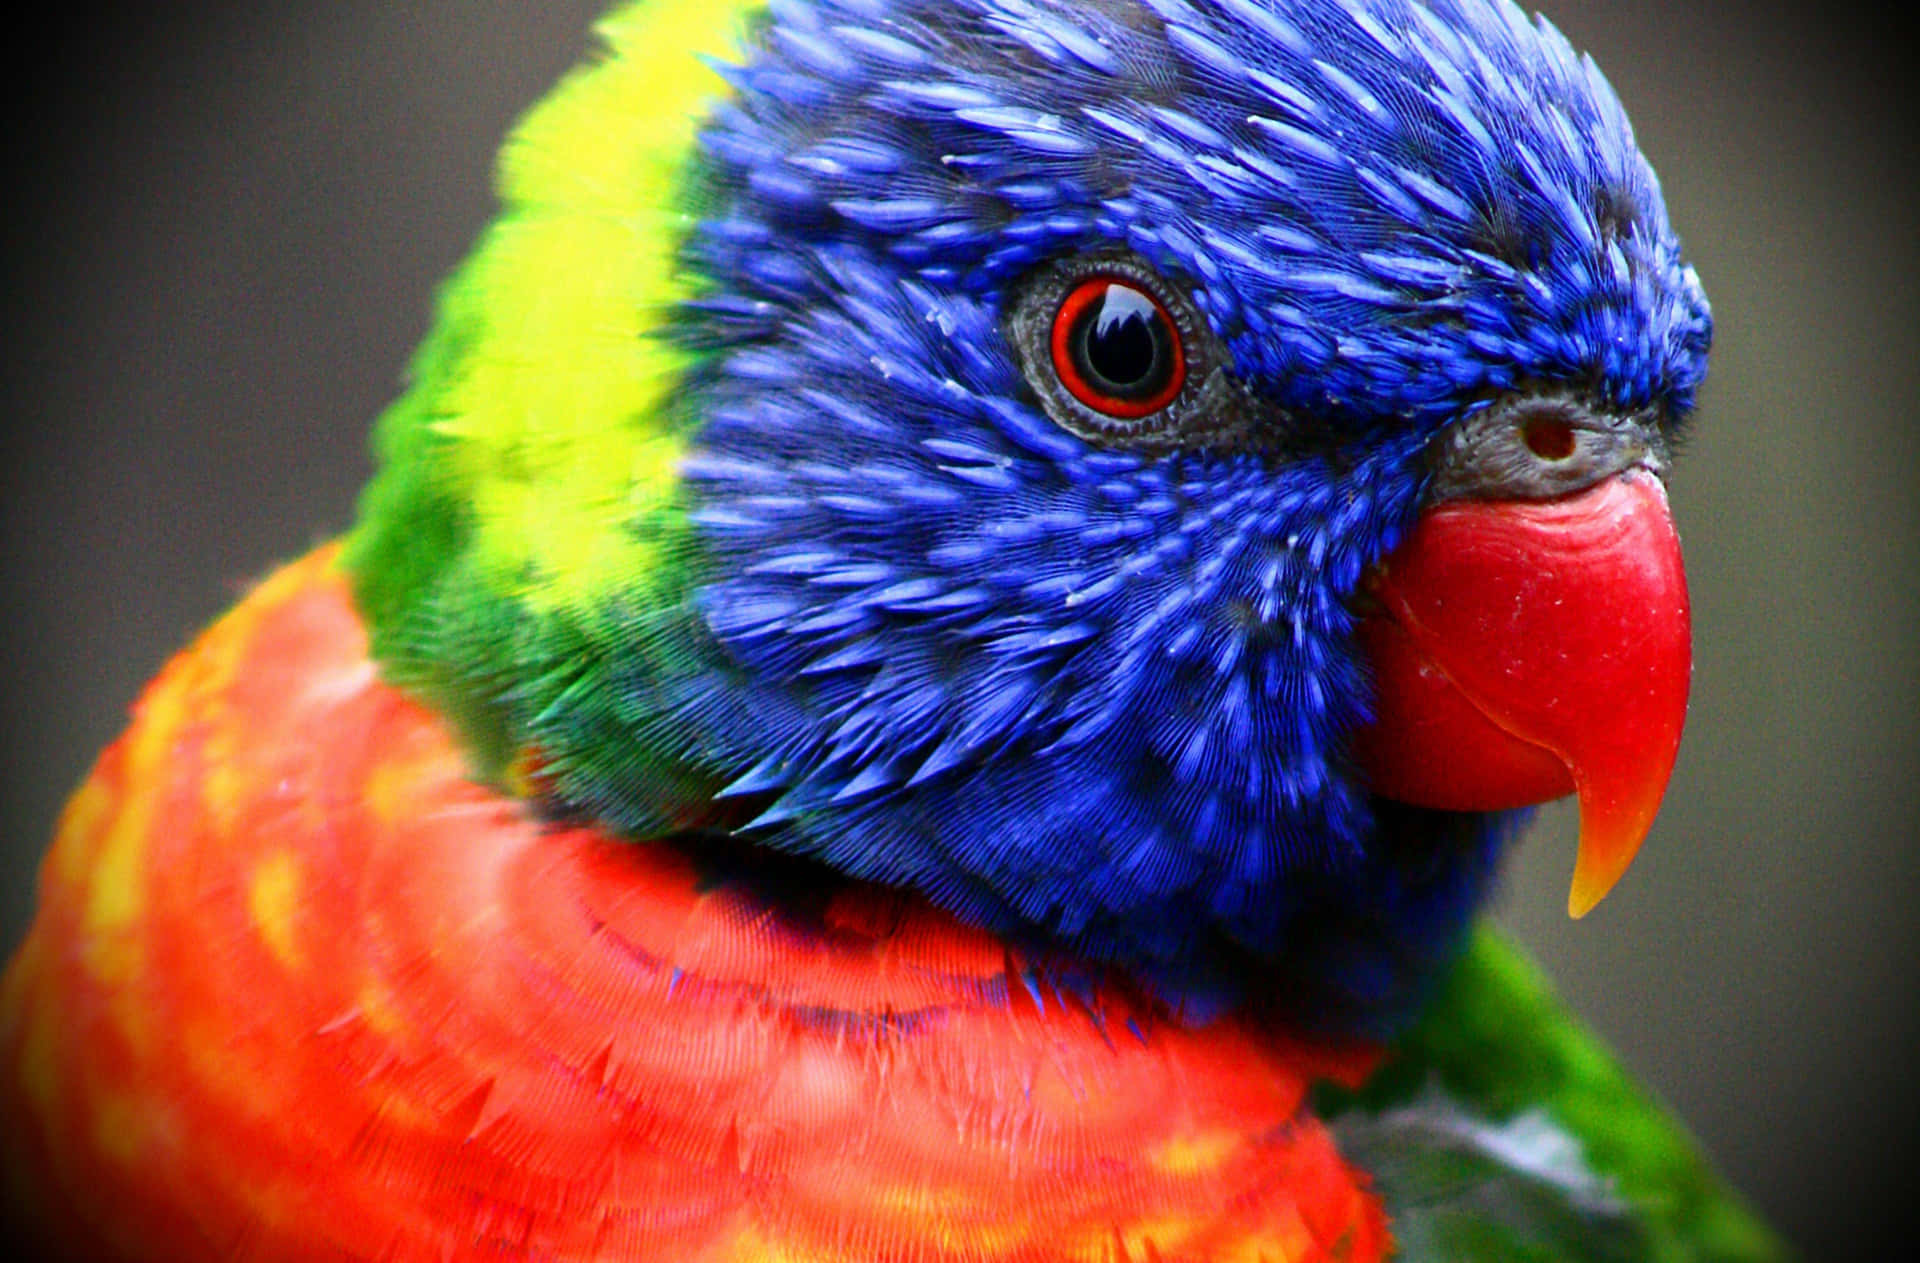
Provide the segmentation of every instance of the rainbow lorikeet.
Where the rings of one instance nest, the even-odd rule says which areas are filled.
[[[1526,805],[1575,792],[1584,817],[1571,906],[1583,913],[1617,880],[1650,825],[1678,745],[1689,671],[1687,593],[1660,473],[1705,372],[1710,312],[1612,90],[1549,24],[1491,0],[652,0],[606,18],[603,51],[524,121],[502,159],[504,213],[448,288],[407,392],[378,425],[379,469],[348,537],[278,570],[166,667],[70,804],[42,873],[40,913],[0,992],[0,1139],[11,1220],[54,1257],[166,1260],[985,1260],[1772,1259],[1779,1248],[1506,943],[1474,924]]]

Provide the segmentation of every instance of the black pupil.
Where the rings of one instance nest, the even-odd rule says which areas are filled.
[[[1077,322],[1071,340],[1078,366],[1091,385],[1105,394],[1121,398],[1148,398],[1163,388],[1172,369],[1171,332],[1153,301],[1138,289],[1118,282],[1109,284],[1101,298],[1086,309]]]

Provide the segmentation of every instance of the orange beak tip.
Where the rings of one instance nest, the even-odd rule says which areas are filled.
[[[1672,762],[1672,753],[1656,764],[1662,774],[1658,778],[1644,774],[1637,784],[1620,777],[1615,785],[1628,791],[1625,796],[1610,803],[1597,802],[1598,796],[1590,785],[1582,785],[1580,833],[1574,875],[1569,894],[1569,915],[1578,920],[1586,915],[1616,887],[1630,867],[1655,819]],[[1677,730],[1672,745],[1677,747]]]
[[[1569,891],[1568,912],[1570,918],[1577,920],[1582,919],[1600,903],[1610,891],[1615,882],[1582,874],[1577,863],[1576,872]]]

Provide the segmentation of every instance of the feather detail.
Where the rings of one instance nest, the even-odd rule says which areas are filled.
[[[346,549],[381,670],[447,716],[482,776],[506,788],[529,761],[568,811],[626,836],[727,828],[866,880],[910,887],[993,931],[1044,936],[1092,962],[1120,965],[1195,1014],[1273,989],[1246,970],[1331,960],[1301,946],[1301,912],[1350,874],[1378,886],[1384,824],[1346,747],[1368,716],[1369,679],[1352,635],[1362,575],[1402,538],[1420,505],[1435,433],[1500,392],[1549,382],[1614,408],[1683,415],[1703,374],[1711,318],[1612,92],[1555,34],[1497,0],[1143,0],[1059,4],[978,0],[667,0],[622,6],[603,27],[605,49],[517,128],[502,162],[503,216],[450,285],[408,392],[379,423],[380,468]],[[1043,365],[1014,329],[1041,273],[1086,256],[1130,260],[1182,295],[1184,337],[1208,361],[1179,408],[1208,420],[1169,451],[1093,442],[1046,413]],[[1403,915],[1434,959],[1464,931],[1463,882]],[[1409,1019],[1383,1002],[1369,1031]]]
[[[91,1259],[352,1258],[1108,1260],[1158,1258],[1380,1259],[1386,1246],[1382,1210],[1305,1105],[1313,1079],[1357,1082],[1373,1062],[1366,1050],[1288,1042],[1232,1020],[1188,1030],[1123,985],[1019,953],[909,896],[848,882],[772,905],[750,877],[705,869],[683,849],[552,824],[471,780],[443,722],[378,680],[331,548],[279,571],[167,667],[74,800],[43,874],[39,920],[7,976],[0,1012],[0,1111],[13,1198]]]

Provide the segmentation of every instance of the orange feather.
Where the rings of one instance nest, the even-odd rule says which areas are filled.
[[[136,1260],[1173,1260],[1378,1260],[1388,1247],[1382,1209],[1305,1106],[1313,1078],[1357,1079],[1372,1063],[1365,1050],[1297,1046],[1232,1020],[1185,1029],[1113,980],[1078,994],[1029,993],[1017,952],[905,894],[853,887],[804,920],[735,885],[704,883],[682,851],[542,822],[523,802],[477,784],[437,717],[380,681],[330,549],[274,575],[165,669],[70,805],[41,877],[40,915],[0,991],[0,1123],[12,1212],[79,1257]]]

